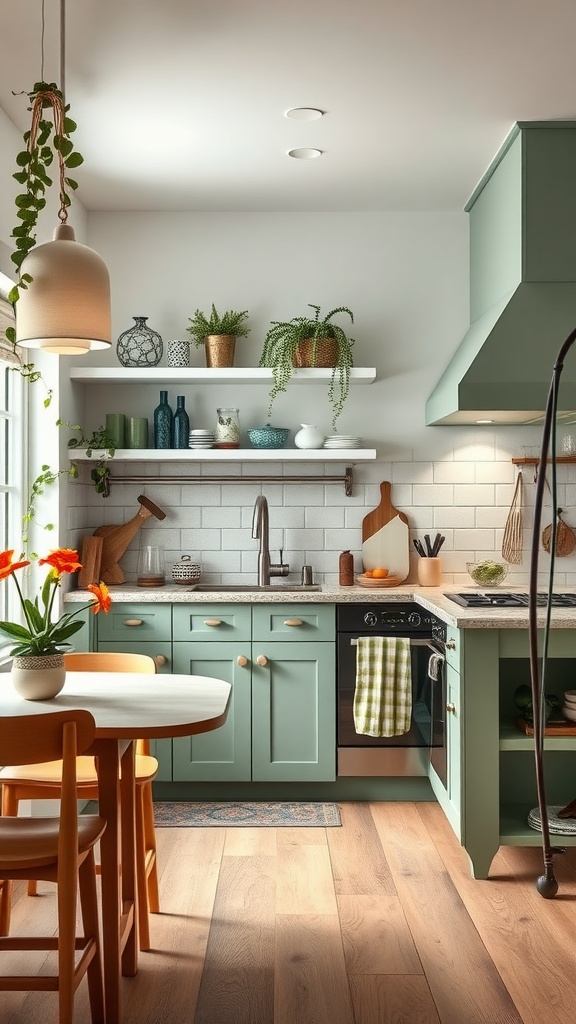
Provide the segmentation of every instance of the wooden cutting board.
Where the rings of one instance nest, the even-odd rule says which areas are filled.
[[[391,502],[391,483],[384,480],[380,485],[381,499],[380,504],[364,517],[362,524],[362,559],[364,569],[387,568],[391,574],[397,575],[400,581],[405,580],[409,572],[409,529],[407,516],[395,508]]]
[[[125,576],[118,563],[132,540],[147,518],[153,515],[159,520],[166,519],[166,513],[153,502],[141,494],[138,498],[140,505],[139,510],[131,520],[121,525],[109,525],[100,527],[95,531],[93,537],[101,539],[103,544],[100,571],[102,581],[108,584],[122,584],[125,580]]]
[[[85,589],[89,585],[98,585],[100,581],[100,574],[103,544],[103,538],[94,536],[88,536],[83,539],[80,559],[82,567],[78,575],[78,585],[80,589]]]

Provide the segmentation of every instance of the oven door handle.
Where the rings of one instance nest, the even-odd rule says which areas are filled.
[[[433,645],[430,640],[426,639],[410,639],[410,646],[420,646],[429,647],[432,652],[437,653],[437,649]],[[358,638],[350,638],[350,646],[358,646]],[[386,637],[389,638],[394,638],[392,637]]]

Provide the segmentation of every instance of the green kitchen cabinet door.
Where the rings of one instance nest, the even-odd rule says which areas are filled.
[[[232,688],[226,722],[219,728],[210,732],[188,737],[176,738],[172,741],[173,781],[245,781],[251,779],[251,667],[249,642],[227,641],[218,643],[185,641],[173,643],[173,672],[223,679],[231,684]]]
[[[447,789],[448,805],[445,809],[456,835],[461,839],[461,826],[462,814],[461,807],[462,785],[462,733],[461,728],[462,718],[460,674],[448,665],[446,670],[447,674],[446,734],[447,750]]]
[[[320,642],[261,642],[253,644],[252,697],[252,776],[254,781],[334,781],[336,777],[335,653],[333,644]]]
[[[145,654],[153,658],[156,663],[156,673],[161,674],[170,674],[172,670],[171,665],[171,640],[153,641],[139,641],[131,639],[119,642],[98,642],[97,648],[98,652],[131,653]],[[159,769],[155,781],[172,781],[172,739],[150,740],[151,754],[156,757],[159,763]]]

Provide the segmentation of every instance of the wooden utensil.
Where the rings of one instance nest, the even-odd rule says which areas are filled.
[[[101,578],[100,574],[103,544],[103,538],[99,536],[88,536],[83,539],[80,559],[82,566],[78,574],[78,585],[80,589],[86,589],[88,585],[98,584]]]
[[[522,560],[522,514],[523,492],[523,481],[522,472],[519,470],[513,498],[505,526],[502,547],[502,556],[508,563],[519,564]]]
[[[362,522],[362,560],[364,569],[387,568],[392,576],[397,576],[400,582],[407,578],[409,570],[409,532],[407,516],[395,508],[391,502],[391,483],[384,480],[380,485],[381,499],[380,504],[371,512],[366,515]]]
[[[142,495],[137,499],[140,504],[139,510],[133,518],[125,524],[103,526],[94,531],[94,537],[102,537],[103,544],[100,577],[104,583],[119,584],[125,582],[125,576],[118,563],[132,540],[146,519],[153,515],[159,520],[163,520],[166,516],[165,512],[149,499]]]

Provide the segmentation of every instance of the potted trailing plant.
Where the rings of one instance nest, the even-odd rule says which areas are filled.
[[[210,367],[229,367],[233,365],[236,338],[245,336],[250,332],[245,323],[249,311],[227,311],[219,315],[213,303],[209,318],[198,309],[190,320],[190,326],[186,329],[196,346],[205,345],[206,365]]]
[[[320,305],[308,304],[315,312],[314,317],[306,316],[296,317],[287,322],[273,322],[266,336],[259,366],[272,368],[273,374],[273,384],[270,392],[268,414],[270,415],[274,400],[279,393],[285,391],[295,367],[327,367],[332,369],[328,391],[328,398],[333,412],[332,427],[336,431],[336,423],[345,403],[349,390],[350,370],[353,364],[352,349],[355,340],[348,337],[341,326],[330,321],[337,313],[346,313],[354,323],[354,315],[348,307],[337,307],[320,319]]]

